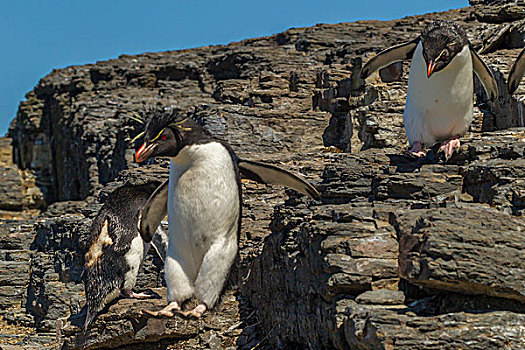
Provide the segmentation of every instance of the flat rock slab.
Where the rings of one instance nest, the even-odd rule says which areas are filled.
[[[499,349],[525,349],[525,315],[511,312],[493,312],[474,314],[462,312],[452,313],[431,317],[420,317],[402,310],[384,309],[373,308],[355,304],[345,309],[346,317],[344,321],[344,334],[347,345],[352,349],[369,350],[381,349],[385,350],[458,349],[482,350]]]
[[[0,209],[7,210],[21,210],[24,204],[25,197],[23,192],[21,180],[17,165],[5,165],[0,168]]]
[[[449,208],[430,210],[415,210],[400,212],[392,222],[397,230],[400,244],[399,267],[401,276],[413,283],[431,288],[473,294],[481,294],[514,299],[525,303],[525,220],[521,217],[513,217],[492,209],[482,210],[466,208]]]
[[[86,333],[82,333],[81,327],[84,318],[82,314],[74,315],[68,319],[61,319],[57,321],[57,338],[60,343],[59,349],[105,349],[140,344],[147,348],[155,348],[154,344],[169,340],[172,344],[178,339],[185,339],[198,337],[215,342],[219,341],[219,346],[230,346],[235,344],[235,325],[239,323],[238,309],[235,298],[231,291],[226,292],[217,308],[208,312],[200,320],[184,318],[178,315],[172,318],[157,318],[144,314],[142,310],[159,310],[166,305],[166,288],[156,288],[152,290],[161,297],[157,299],[136,300],[132,299],[120,299],[98,315]],[[210,339],[209,330],[223,330],[214,336],[216,340]]]
[[[403,304],[405,300],[405,296],[403,292],[399,291],[384,289],[377,289],[379,290],[367,291],[356,297],[356,301],[359,303],[364,304],[393,305],[398,305]]]
[[[30,244],[33,239],[33,236],[31,232],[32,228],[32,221],[23,221],[23,222],[15,220],[0,220],[0,249],[5,250],[21,250],[28,249]]]

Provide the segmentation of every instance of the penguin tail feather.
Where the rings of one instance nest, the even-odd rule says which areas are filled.
[[[238,164],[240,175],[248,179],[265,184],[278,184],[295,190],[316,200],[320,200],[321,197],[318,191],[310,184],[304,180],[288,171],[284,170],[272,165],[247,160],[239,159]]]
[[[88,329],[90,325],[94,319],[97,315],[97,312],[88,308],[87,312],[86,313],[86,317],[84,322],[83,329],[84,333],[87,332]]]

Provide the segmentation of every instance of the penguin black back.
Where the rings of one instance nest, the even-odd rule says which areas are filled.
[[[109,195],[104,204],[93,221],[89,234],[88,245],[88,250],[85,255],[85,290],[87,309],[87,314],[84,324],[84,330],[86,330],[97,314],[102,309],[110,302],[117,297],[124,285],[126,273],[131,270],[127,262],[125,256],[131,246],[133,239],[137,237],[138,233],[137,225],[140,211],[159,183],[153,182],[142,185],[126,185],[117,189]]]

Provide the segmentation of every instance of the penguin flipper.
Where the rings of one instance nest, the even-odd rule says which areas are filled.
[[[147,243],[151,242],[155,233],[161,222],[167,213],[167,202],[168,196],[169,180],[166,180],[153,192],[140,212],[139,229],[140,234],[143,240]]]
[[[472,60],[473,69],[479,79],[483,85],[490,99],[494,102],[498,97],[498,87],[495,79],[492,73],[488,67],[485,63],[479,56],[470,43],[470,49]]]
[[[167,253],[168,239],[169,239],[168,235],[164,229],[160,224],[153,237],[151,242],[154,249],[164,263],[165,259]]]
[[[523,76],[525,72],[525,49],[521,51],[521,52],[513,66],[510,72],[508,82],[508,91],[511,95],[518,87]]]
[[[92,310],[91,310],[88,308],[83,326],[83,331],[86,333],[90,325],[97,315],[97,312],[95,312]]]
[[[411,41],[395,46],[382,51],[375,56],[371,59],[362,67],[360,75],[361,79],[366,79],[370,74],[395,62],[402,61],[406,60],[411,58],[420,40],[419,37]]]
[[[272,165],[245,160],[239,160],[238,165],[240,174],[244,177],[260,183],[269,184],[277,184],[285,186],[295,190],[316,200],[320,200],[321,197],[318,191],[309,183],[295,175],[289,172]]]

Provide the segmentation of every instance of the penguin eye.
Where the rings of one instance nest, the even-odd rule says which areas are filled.
[[[161,136],[161,140],[166,140],[167,138],[167,136],[163,135]]]

